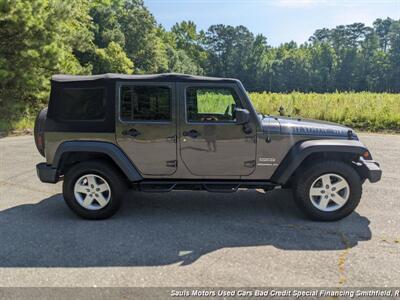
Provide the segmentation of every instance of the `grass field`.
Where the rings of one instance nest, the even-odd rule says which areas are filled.
[[[34,125],[34,122],[35,118],[31,117],[28,117],[15,121],[0,120],[0,132],[4,132],[6,133],[10,131],[17,130],[17,131],[22,130],[29,129],[33,129]]]
[[[264,114],[268,114],[277,115],[281,105],[285,111],[285,115],[298,116],[335,122],[355,128],[368,131],[393,131],[400,132],[400,94],[376,93],[360,92],[362,93],[333,93],[329,94],[301,93],[294,92],[289,94],[265,93],[250,93],[250,97],[256,109]]]
[[[283,114],[287,116],[300,117],[330,121],[367,131],[391,131],[400,132],[400,94],[376,93],[370,93],[366,92],[358,93],[333,93],[329,94],[301,93],[294,92],[289,94],[265,93],[251,93],[249,94],[253,104],[258,111],[266,115],[280,115],[279,111],[282,106]],[[224,112],[227,106],[233,101],[231,96],[227,95],[219,95],[217,100],[216,96],[209,93],[205,93],[198,99],[199,103],[199,111],[204,112]]]
[[[257,110],[264,114],[279,115],[279,108],[283,107],[285,115],[331,121],[366,131],[383,131],[400,132],[400,94],[376,93],[360,92],[362,93],[332,93],[328,94],[302,93],[295,92],[287,94],[269,93],[249,93],[250,97]],[[229,95],[221,95],[219,101],[210,94],[206,93],[201,96],[201,101],[199,101],[199,110],[205,112],[224,112],[227,106],[232,103],[232,97]],[[33,127],[34,118],[30,117],[15,121],[10,122],[1,117],[0,124],[0,131],[22,130]]]

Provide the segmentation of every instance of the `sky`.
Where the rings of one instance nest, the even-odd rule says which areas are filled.
[[[301,43],[306,42],[316,29],[327,27],[332,28],[338,25],[343,25],[360,22],[370,26],[376,18],[387,18],[400,19],[400,0],[144,0],[145,4],[158,21],[168,30],[177,22],[191,20],[195,22],[199,29],[205,30],[212,24],[243,25],[255,34],[261,33],[267,37],[268,44],[275,46],[292,40]]]

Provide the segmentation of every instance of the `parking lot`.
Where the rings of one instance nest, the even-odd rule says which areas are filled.
[[[375,159],[380,162],[383,170],[383,180],[376,184],[365,183],[362,201],[356,212],[342,221],[330,223],[311,222],[305,219],[294,205],[289,191],[277,190],[266,194],[259,191],[244,190],[231,194],[216,194],[204,192],[173,192],[164,194],[131,192],[125,196],[122,210],[112,219],[101,221],[86,221],[77,218],[64,204],[61,193],[61,184],[42,184],[36,177],[35,164],[43,160],[36,150],[32,136],[0,138],[0,286],[105,286],[109,287],[122,286],[170,287],[175,286],[253,286],[308,287],[358,286],[388,287],[400,286],[400,135],[360,134],[361,139],[370,149]]]

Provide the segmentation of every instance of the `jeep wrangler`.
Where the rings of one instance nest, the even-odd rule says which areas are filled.
[[[66,203],[78,216],[88,219],[103,219],[112,216],[119,208],[126,189],[153,192],[168,192],[174,190],[203,190],[211,192],[234,192],[240,188],[269,190],[277,188],[292,188],[296,205],[312,220],[328,221],[339,220],[354,211],[360,200],[364,181],[376,182],[380,180],[382,170],[352,129],[332,123],[285,117],[265,116],[255,110],[241,82],[235,79],[204,77],[177,74],[137,75],[106,74],[87,76],[56,75],[52,77],[50,98],[48,107],[40,112],[36,121],[34,135],[37,148],[47,161],[36,166],[39,179],[43,182],[55,183],[63,179],[63,195]]]

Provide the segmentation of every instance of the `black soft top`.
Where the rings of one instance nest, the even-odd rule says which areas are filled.
[[[238,82],[238,79],[226,78],[222,78],[199,76],[192,75],[173,73],[156,74],[146,75],[130,75],[122,74],[106,73],[108,74],[90,75],[52,75],[52,81],[57,82],[74,82],[102,80],[116,81],[117,80],[141,81],[158,82],[166,81],[187,82],[191,82],[196,81],[200,82],[231,83]]]

